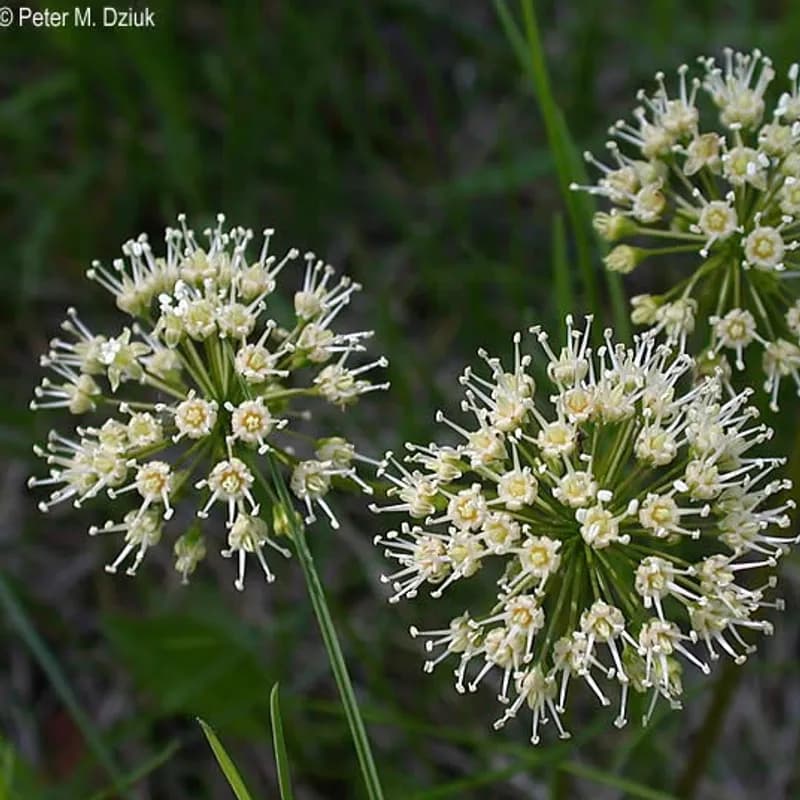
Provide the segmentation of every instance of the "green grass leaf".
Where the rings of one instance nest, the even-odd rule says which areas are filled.
[[[582,201],[569,187],[575,176],[573,169],[573,159],[570,154],[571,140],[564,119],[553,95],[532,3],[523,1],[524,35],[512,17],[505,0],[495,0],[495,5],[502,25],[524,72],[530,77],[545,127],[549,146],[555,163],[559,186],[566,206],[576,246],[578,263],[587,305],[594,310],[598,304],[597,276],[593,264],[587,217]]]
[[[211,727],[201,719],[197,718],[217,761],[237,800],[253,800],[237,768],[225,750],[222,744]]]
[[[249,718],[266,711],[266,695],[253,690],[254,686],[269,684],[275,679],[269,668],[262,664],[256,645],[248,641],[249,630],[243,625],[214,618],[202,595],[197,595],[198,608],[204,619],[181,613],[152,614],[138,618],[121,614],[107,615],[103,620],[105,633],[120,661],[127,666],[139,686],[158,699],[160,708],[165,712],[206,718],[242,733],[248,733]],[[140,642],[148,642],[144,649]]]
[[[279,701],[279,683],[273,686],[270,696],[270,713],[273,741],[280,794],[282,800],[293,800],[293,795],[288,758],[284,737]]]
[[[539,106],[557,173],[559,186],[567,211],[575,243],[578,266],[586,307],[595,313],[601,309],[596,270],[593,263],[593,255],[597,250],[590,234],[593,205],[590,199],[571,190],[570,185],[575,181],[586,181],[584,167],[565,120],[553,94],[538,25],[532,0],[522,0],[524,34],[512,16],[505,0],[495,0],[496,11],[508,40],[524,72],[530,77]],[[605,274],[614,324],[619,338],[630,339],[630,325],[620,278],[606,270]]]

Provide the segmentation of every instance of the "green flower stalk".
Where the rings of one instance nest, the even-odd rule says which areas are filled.
[[[320,509],[333,529],[340,526],[328,500],[335,481],[349,483],[371,495],[373,489],[355,472],[358,462],[376,463],[335,432],[316,440],[304,431],[312,403],[324,401],[345,410],[369,392],[388,388],[388,383],[371,383],[369,372],[387,366],[386,358],[362,359],[372,331],[338,332],[334,324],[360,286],[344,276],[335,282],[333,268],[308,252],[300,285],[291,299],[277,292],[277,279],[301,254],[294,247],[278,258],[269,253],[273,230],[265,230],[262,246],[254,259],[247,252],[254,233],[241,227],[223,228],[225,217],[218,214],[216,227],[203,232],[208,243],[201,246],[181,214],[178,229],[166,229],[166,256],[155,256],[145,235],[127,242],[110,269],[95,262],[87,274],[110,292],[118,308],[134,320],[117,335],[94,334],[71,308],[62,326],[67,336],[55,339],[41,363],[55,374],[36,388],[32,409],[65,408],[90,420],[66,436],[52,431],[46,447],[34,448],[50,467],[48,478],[30,478],[30,487],[56,486],[40,510],[68,501],[78,507],[104,493],[120,508],[120,520],[89,528],[89,534],[122,534],[122,551],[105,569],[113,574],[127,562],[126,574],[134,576],[148,549],[160,543],[166,523],[180,533],[174,541],[175,567],[185,582],[208,552],[202,527],[208,524],[210,536],[225,542],[220,554],[237,561],[236,588],[243,591],[247,558],[255,555],[268,582],[275,578],[266,558],[267,548],[288,557],[291,552],[276,540],[291,541],[298,555],[352,735],[368,797],[381,800],[382,789],[349,675],[295,503],[303,504],[306,523],[314,522]],[[223,522],[206,523],[218,510]]]
[[[587,152],[586,159],[602,173],[596,185],[571,187],[605,198],[612,208],[596,213],[593,225],[602,238],[615,245],[605,259],[607,269],[627,274],[646,262],[688,253],[694,272],[662,294],[634,297],[633,321],[665,331],[670,340],[682,340],[700,325],[707,342],[707,357],[716,364],[730,352],[739,371],[745,369],[745,352],[752,344],[761,349],[761,362],[772,409],[777,409],[781,380],[791,377],[800,393],[800,302],[793,280],[800,276],[800,175],[800,66],[793,63],[788,72],[789,84],[767,116],[767,94],[775,74],[770,60],[756,50],[746,55],[726,48],[722,67],[712,58],[699,58],[699,75],[692,75],[689,65],[679,67],[676,93],[670,95],[664,74],[657,72],[655,92],[639,91],[632,123],[621,119],[608,130],[612,138],[606,145],[613,163],[607,164]]]

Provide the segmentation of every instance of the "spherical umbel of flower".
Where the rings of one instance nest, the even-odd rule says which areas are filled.
[[[652,332],[638,337],[632,347],[614,343],[610,330],[596,351],[589,345],[590,318],[582,331],[568,318],[565,346],[553,349],[544,330],[530,329],[543,355],[538,386],[531,377],[532,357],[521,353],[522,336],[515,336],[513,368],[480,351],[489,374],[467,369],[463,378],[465,423],[437,415],[459,438],[459,444],[408,445],[404,460],[388,454],[382,471],[391,485],[388,504],[371,506],[374,512],[403,513],[408,519],[375,541],[397,566],[382,578],[392,589],[391,602],[414,597],[427,587],[434,598],[494,562],[498,590],[440,629],[411,632],[426,639],[426,672],[450,657],[455,661],[456,689],[473,691],[485,680],[493,680],[506,710],[496,724],[500,727],[526,705],[533,711],[532,742],[539,741],[539,727],[549,717],[564,737],[562,718],[570,683],[581,682],[606,706],[618,694],[617,726],[626,723],[629,692],[651,693],[649,716],[658,697],[679,705],[683,664],[706,672],[720,655],[743,661],[756,633],[772,630],[762,611],[782,604],[768,596],[776,581],[768,572],[797,539],[780,533],[789,526],[793,501],[777,499],[792,484],[776,475],[784,461],[757,455],[757,447],[772,435],[748,401],[752,393],[728,394],[717,372],[694,382],[694,361],[680,346],[660,345]],[[503,411],[515,407],[513,422]]]
[[[147,550],[175,529],[175,567],[185,582],[208,551],[196,516],[205,521],[216,504],[224,505],[227,533],[219,537],[222,555],[237,559],[236,588],[243,589],[247,554],[254,554],[269,581],[274,579],[264,556],[264,546],[288,555],[272,538],[285,532],[285,525],[270,526],[267,521],[287,519],[288,509],[269,507],[277,493],[270,492],[265,459],[272,459],[287,471],[287,481],[312,522],[316,506],[338,527],[327,498],[334,476],[371,493],[371,487],[356,474],[357,461],[377,463],[357,453],[353,445],[331,432],[308,449],[308,403],[316,398],[344,409],[371,391],[388,388],[388,383],[372,383],[366,374],[387,364],[386,359],[363,359],[370,331],[338,332],[335,325],[359,285],[345,277],[335,280],[333,268],[308,252],[297,292],[288,298],[278,296],[277,280],[300,255],[294,248],[279,258],[269,253],[273,230],[264,230],[263,244],[254,256],[247,253],[253,232],[240,227],[224,228],[224,215],[218,215],[216,227],[205,231],[202,246],[181,214],[178,228],[166,229],[166,255],[157,257],[144,234],[126,243],[110,268],[95,262],[86,274],[110,292],[118,309],[134,319],[116,335],[95,334],[71,308],[62,326],[65,336],[53,340],[41,363],[53,372],[35,389],[34,409],[65,408],[88,419],[66,436],[52,432],[46,446],[34,449],[50,466],[47,478],[30,478],[30,486],[53,486],[51,497],[39,505],[44,512],[64,500],[79,506],[103,492],[120,504],[135,497],[139,507],[119,510],[121,521],[90,527],[90,533],[121,533],[125,545],[107,570],[114,573],[131,557],[126,573],[134,575]]]
[[[678,342],[695,331],[706,340],[712,357],[734,355],[736,369],[745,369],[744,350],[761,351],[761,365],[766,375],[765,390],[776,409],[781,380],[791,376],[800,395],[800,333],[797,322],[800,312],[796,279],[800,274],[800,170],[800,67],[794,63],[788,71],[789,87],[781,94],[774,90],[774,106],[766,108],[775,72],[769,59],[756,50],[747,55],[726,49],[722,66],[712,58],[700,58],[695,76],[687,64],[678,68],[677,87],[673,93],[663,73],[657,73],[655,91],[639,91],[633,122],[618,121],[610,128],[609,159],[601,160],[587,152],[586,158],[601,174],[596,184],[572,187],[606,198],[611,208],[595,214],[594,226],[601,237],[614,245],[606,259],[608,269],[626,274],[644,263],[655,263],[659,257],[682,258],[692,273],[662,294],[638,296],[631,312],[634,323],[657,327]]]

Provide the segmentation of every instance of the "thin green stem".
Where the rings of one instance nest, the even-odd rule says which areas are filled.
[[[322,584],[319,578],[302,526],[297,526],[294,535],[295,544],[310,596],[326,648],[348,722],[369,797],[373,800],[382,800],[383,793],[364,724],[332,619],[329,611]]]
[[[583,165],[568,128],[553,93],[533,3],[529,0],[522,0],[522,25],[515,21],[505,0],[494,0],[496,11],[514,53],[524,71],[530,78],[541,113],[561,192],[565,204],[575,243],[578,266],[587,306],[592,309],[598,308],[599,296],[596,272],[592,263],[592,245],[590,238],[592,209],[590,200],[576,195],[570,188],[572,181],[588,182]],[[607,270],[605,273],[615,326],[622,339],[630,339],[630,326],[619,276]]]
[[[736,296],[734,302],[734,306],[739,307],[740,300],[739,295],[739,271],[738,266],[734,263],[731,268],[725,270],[723,278],[720,285],[719,294],[715,314],[718,318],[722,316],[730,285],[732,273],[735,273],[734,278],[736,286],[735,289]]]
[[[702,243],[706,241],[706,237],[699,234],[688,233],[666,229],[664,230],[641,226],[637,226],[634,231],[636,234],[651,237],[657,237],[689,241],[697,243]]]
[[[689,296],[692,291],[699,280],[715,270],[729,259],[731,254],[728,250],[724,250],[708,258],[695,272],[688,281],[682,294],[683,298]]]
[[[674,245],[670,247],[654,248],[652,249],[642,248],[647,257],[662,255],[668,255],[685,252],[696,252],[698,248],[695,242],[691,244],[681,245]]]
[[[547,656],[551,642],[554,637],[556,626],[568,597],[573,583],[576,577],[576,568],[573,561],[571,565],[571,569],[567,570],[561,577],[561,583],[553,610],[550,614],[542,646],[540,652],[540,657],[542,660]],[[564,548],[564,556],[566,556],[568,550],[574,549],[577,545],[573,541]]]
[[[526,47],[526,66],[530,74],[545,126],[548,140],[556,165],[559,184],[573,230],[587,303],[588,308],[596,308],[598,300],[597,279],[592,263],[586,223],[573,192],[569,188],[573,176],[570,164],[569,150],[571,143],[565,130],[566,126],[555,103],[533,4],[527,0],[522,1],[523,25]]]
[[[383,800],[383,793],[365,727],[325,595],[312,555],[306,540],[304,527],[297,518],[283,477],[273,460],[269,459],[273,490],[287,510],[291,533],[323,640],[351,733],[368,796],[372,800]],[[263,477],[258,473],[261,482],[267,484]]]
[[[200,389],[210,397],[215,396],[213,381],[209,374],[194,345],[190,339],[185,338],[183,342],[183,352],[186,356],[185,364],[192,377]]]
[[[148,372],[144,372],[143,382],[156,388],[177,399],[183,400],[186,396],[176,389],[175,389],[165,382],[155,377]]]
[[[628,447],[630,438],[635,429],[634,421],[628,420],[619,436],[615,438],[615,448],[608,466],[605,473],[605,485],[609,486],[613,485],[613,480],[616,472],[623,460],[623,456],[628,455]]]

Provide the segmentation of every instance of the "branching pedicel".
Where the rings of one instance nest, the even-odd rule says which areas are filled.
[[[789,70],[789,85],[765,120],[767,91],[775,74],[770,61],[757,50],[747,55],[726,49],[723,67],[710,58],[699,58],[702,77],[691,77],[688,65],[679,67],[676,94],[671,97],[663,73],[657,73],[655,93],[639,92],[633,122],[619,121],[608,130],[613,139],[606,144],[612,160],[609,165],[587,153],[585,158],[603,174],[595,186],[572,186],[606,198],[613,206],[611,213],[597,212],[593,222],[598,233],[609,242],[619,242],[606,257],[607,268],[627,274],[648,259],[684,253],[697,255],[694,273],[660,296],[640,295],[632,299],[632,321],[665,330],[674,341],[684,338],[694,330],[697,318],[708,325],[708,359],[718,363],[724,352],[733,352],[737,369],[744,369],[743,351],[754,341],[762,347],[762,364],[772,407],[776,408],[781,380],[791,375],[800,393],[800,300],[788,282],[798,276],[800,237],[800,67],[795,63]],[[714,106],[722,130],[714,130]]]
[[[402,463],[389,453],[385,470],[395,502],[372,510],[406,513],[411,520],[375,540],[400,567],[384,579],[395,589],[391,601],[414,597],[426,583],[435,597],[495,559],[505,564],[497,589],[478,613],[466,612],[441,630],[411,632],[426,639],[427,671],[452,655],[456,660],[456,689],[474,691],[489,673],[498,675],[499,700],[508,707],[496,725],[500,727],[526,704],[533,712],[532,742],[539,742],[539,726],[551,717],[562,736],[567,736],[561,721],[570,680],[581,679],[605,706],[611,703],[608,682],[620,688],[618,725],[625,724],[629,691],[652,693],[648,718],[659,695],[678,707],[681,695],[681,659],[707,673],[720,652],[741,663],[750,651],[749,633],[771,631],[770,623],[759,618],[760,610],[781,605],[765,598],[776,578],[761,576],[795,540],[774,535],[773,528],[787,528],[793,502],[774,499],[791,484],[773,475],[783,461],[749,454],[772,434],[748,403],[750,392],[726,395],[718,372],[692,383],[694,360],[681,349],[657,343],[652,333],[638,338],[632,349],[612,342],[610,330],[595,353],[589,345],[589,321],[583,331],[575,330],[569,318],[566,346],[554,353],[543,330],[531,329],[547,357],[547,385],[537,387],[530,373],[531,356],[521,354],[521,335],[514,338],[515,360],[512,370],[480,351],[490,373],[486,378],[466,368],[461,380],[467,397],[461,405],[473,424],[464,426],[438,415],[462,440],[457,446],[409,444]]]
[[[352,364],[372,332],[336,333],[332,326],[359,286],[345,277],[335,282],[333,268],[307,252],[303,281],[292,302],[276,294],[277,277],[300,255],[294,248],[279,259],[268,252],[273,231],[266,229],[260,255],[252,262],[246,252],[253,233],[238,226],[226,231],[220,214],[216,228],[205,232],[209,244],[201,246],[181,215],[179,229],[166,229],[167,256],[156,258],[145,235],[123,245],[123,255],[108,269],[95,262],[87,274],[114,295],[117,307],[135,320],[114,337],[92,332],[71,308],[63,327],[66,337],[54,340],[42,362],[56,377],[43,379],[31,408],[65,408],[94,419],[66,437],[52,431],[46,448],[35,449],[51,466],[48,478],[31,478],[30,486],[55,485],[51,498],[39,505],[44,512],[64,500],[79,506],[104,492],[122,504],[125,495],[135,496],[139,506],[89,533],[122,533],[124,548],[107,570],[113,573],[132,556],[127,574],[134,575],[148,548],[160,541],[164,521],[175,516],[175,527],[186,531],[174,542],[175,566],[185,581],[207,552],[198,523],[188,524],[178,504],[191,499],[198,517],[205,519],[217,502],[226,508],[227,546],[221,554],[238,559],[237,588],[243,589],[246,554],[256,554],[268,581],[274,580],[263,553],[265,546],[289,554],[272,536],[284,531],[288,510],[275,501],[267,519],[255,499],[254,483],[259,475],[259,457],[269,454],[291,468],[290,487],[313,521],[315,504],[339,527],[326,499],[334,476],[354,481],[367,492],[371,489],[356,475],[355,462],[365,460],[350,443],[336,435],[313,442],[308,460],[297,460],[292,442],[307,440],[296,429],[311,413],[303,404],[316,397],[345,409],[363,394],[389,385],[371,383],[365,374],[386,364],[384,357],[358,366]],[[278,446],[278,432],[289,445]]]

